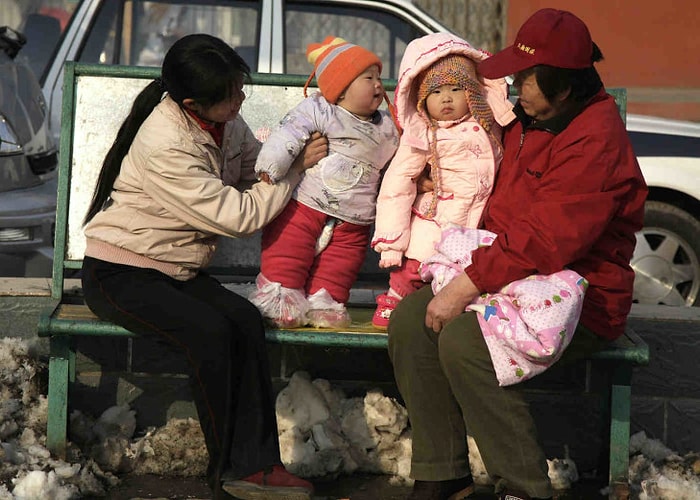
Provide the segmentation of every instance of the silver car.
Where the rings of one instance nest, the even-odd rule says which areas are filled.
[[[53,247],[53,228],[56,204],[56,183],[57,149],[47,126],[48,119],[46,106],[41,88],[34,73],[18,55],[27,41],[22,34],[8,27],[0,27],[0,276],[50,276]]]

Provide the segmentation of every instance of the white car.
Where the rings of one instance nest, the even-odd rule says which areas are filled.
[[[635,299],[638,303],[677,305],[699,305],[700,275],[700,123],[664,119],[631,114],[627,118],[627,128],[636,154],[650,191],[645,208],[645,227],[637,236],[637,244],[631,264],[635,270]]]
[[[33,14],[23,27],[34,56],[32,63],[40,73],[44,92],[50,111],[50,126],[58,136],[61,114],[63,65],[66,60],[105,64],[159,66],[166,51],[174,40],[189,32],[208,32],[225,40],[237,49],[255,72],[309,75],[310,68],[305,57],[305,46],[333,34],[370,48],[381,57],[384,67],[383,78],[395,79],[404,48],[410,40],[431,32],[448,31],[446,27],[406,0],[173,0],[120,2],[105,0],[82,0],[75,8],[63,38],[47,27],[56,24],[50,15]],[[700,124],[629,115],[628,129],[650,190],[644,230],[638,235],[638,243],[632,264],[636,270],[635,299],[640,303],[694,306],[697,302],[700,282]],[[56,47],[54,51],[39,48]],[[55,39],[46,39],[54,33]]]

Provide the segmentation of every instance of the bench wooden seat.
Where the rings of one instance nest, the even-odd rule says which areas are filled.
[[[65,70],[64,96],[60,152],[52,295],[57,304],[42,313],[38,326],[38,335],[49,339],[50,350],[48,403],[47,448],[55,455],[65,458],[67,433],[69,388],[75,377],[76,340],[79,336],[134,337],[131,332],[94,316],[77,294],[65,290],[65,280],[81,268],[84,249],[81,222],[90,200],[101,162],[137,91],[158,75],[158,68],[107,66],[67,62]],[[609,478],[612,498],[627,498],[628,484],[631,384],[633,368],[649,362],[649,346],[629,328],[625,335],[604,350],[593,355],[586,363],[603,362],[611,369],[610,384],[602,388],[603,416],[609,423]],[[387,349],[387,334],[372,327],[373,303],[350,307],[353,322],[348,328],[337,330],[319,328],[267,329],[266,338],[269,343],[336,348]],[[253,84],[260,85],[245,102],[250,106],[267,93],[265,86],[273,86],[274,99],[259,103],[255,116],[262,115],[271,121],[270,102],[278,104],[278,120],[291,105],[285,96],[300,96],[306,78],[280,75],[253,75]],[[625,113],[626,96],[624,89],[611,89],[611,94],[615,95],[623,117]],[[239,266],[230,269],[230,276],[241,275]]]
[[[372,326],[371,319],[374,311],[373,307],[356,305],[348,307],[352,321],[348,327],[341,329],[306,327],[283,329],[266,329],[266,340],[273,343],[301,345],[313,345],[329,347],[387,348],[387,333]],[[39,325],[39,336],[55,338],[61,336],[136,336],[131,332],[114,324],[97,318],[85,304],[61,304],[42,314]],[[643,340],[631,329],[627,329],[626,333],[607,348],[594,354],[590,359],[610,361],[619,361],[640,365],[647,364],[649,360],[649,349]]]
[[[374,309],[369,307],[349,307],[352,322],[348,327],[340,330],[336,329],[307,327],[284,329],[266,329],[266,338],[268,342],[300,345],[317,345],[331,347],[387,348],[387,333],[372,327],[371,319]],[[85,304],[59,304],[56,308],[42,314],[39,325],[39,335],[52,338],[77,335],[92,336],[136,336],[132,332],[96,317]]]

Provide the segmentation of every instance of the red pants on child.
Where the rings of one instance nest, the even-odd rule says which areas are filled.
[[[261,272],[268,280],[281,283],[284,287],[305,290],[308,296],[325,287],[335,301],[345,304],[349,297],[349,292],[356,279],[365,258],[370,238],[370,227],[346,222],[341,222],[334,227],[333,234],[327,247],[315,256],[316,243],[326,223],[330,216],[300,203],[292,198],[281,214],[263,229],[262,238]]]
[[[420,262],[414,259],[404,258],[401,267],[394,269],[390,272],[389,287],[395,292],[404,297],[408,295],[426,284],[421,278],[418,272]]]

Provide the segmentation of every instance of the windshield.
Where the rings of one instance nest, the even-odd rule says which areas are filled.
[[[79,2],[78,0],[1,0],[0,5],[0,25],[10,27],[24,34],[27,39],[27,43],[19,53],[18,57],[30,67],[39,80],[43,77],[43,73],[55,50]]]

